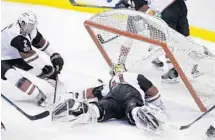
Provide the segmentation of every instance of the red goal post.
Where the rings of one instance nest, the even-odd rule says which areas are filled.
[[[179,64],[172,51],[169,44],[165,42],[167,42],[167,40],[159,39],[157,38],[162,36],[164,35],[164,39],[169,37],[169,31],[174,32],[175,35],[177,33],[173,31],[161,20],[147,15],[143,13],[135,11],[127,10],[113,10],[97,14],[90,19],[85,21],[84,25],[102,55],[109,66],[111,66],[113,62],[114,63],[110,55],[105,48],[103,43],[102,42],[98,37],[98,34],[103,34],[104,38],[108,36],[109,38],[113,38],[114,36],[121,37],[125,37],[132,40],[136,40],[152,45],[158,46],[162,48],[165,53],[169,58],[171,62],[176,69],[178,73],[185,85],[191,95],[202,112],[208,110],[198,95],[196,91],[191,83],[188,79],[185,73]],[[123,26],[127,26],[129,16],[137,16],[141,17],[144,22],[144,19],[148,27],[152,26],[154,27],[150,29],[148,28],[148,36],[131,31],[127,31],[129,30],[124,28],[126,27],[120,28]],[[109,43],[109,47],[113,47],[111,51],[113,54],[114,52],[114,44]],[[160,27],[156,25],[156,22],[160,24],[160,26],[164,26],[163,30],[158,28],[160,28]],[[156,32],[156,38],[152,37],[152,33],[150,32]],[[120,45],[116,45],[116,49]],[[142,45],[138,47],[142,47],[146,46]],[[118,41],[122,43],[122,40]],[[115,44],[118,43],[117,40]],[[108,42],[105,45],[107,46]],[[174,48],[174,44],[173,42],[173,46]],[[133,26],[135,25],[130,25]]]

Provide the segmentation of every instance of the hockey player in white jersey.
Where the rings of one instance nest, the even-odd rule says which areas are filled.
[[[164,112],[164,107],[157,88],[144,76],[142,74],[125,72],[127,71],[123,65],[118,64],[113,67],[112,72],[113,76],[110,80],[108,85],[102,85],[98,87],[92,89],[92,94],[88,92],[88,97],[96,96],[99,100],[98,102],[94,102],[88,103],[84,102],[80,102],[73,99],[69,99],[62,103],[57,106],[53,111],[52,117],[53,115],[54,120],[65,119],[65,118],[70,121],[74,121],[80,123],[86,123],[90,121],[95,121],[102,122],[114,118],[119,119],[126,118],[129,123],[135,125],[142,130],[153,132],[157,132],[162,129],[164,124],[166,120],[166,115]]]
[[[37,27],[37,18],[34,13],[30,11],[26,11],[20,15],[17,21],[2,29],[1,34],[1,78],[10,82],[11,83],[23,92],[35,99],[38,105],[44,106],[46,104],[47,96],[34,84],[28,79],[15,69],[18,68],[31,73],[40,78],[45,79],[51,79],[55,80],[56,74],[60,72],[63,67],[64,62],[63,59],[59,53],[52,49],[50,43],[42,35],[39,31]],[[53,66],[49,65],[43,60],[42,60],[33,48],[37,49],[44,52],[48,55]]]
[[[183,35],[189,38],[189,41],[191,41],[194,43],[189,37],[190,34],[189,29],[189,25],[187,17],[187,8],[185,3],[184,0],[121,0],[114,6],[117,8],[127,8],[132,7],[136,9],[134,10],[141,11],[153,16],[159,17],[165,21],[169,26],[170,27]],[[151,62],[151,63],[157,67],[166,67],[164,68],[168,70],[160,77],[165,81],[175,81],[178,76],[178,74],[167,56],[161,56],[161,58],[157,58]],[[191,73],[194,77],[201,75],[197,69],[198,65],[193,64],[193,67]],[[149,28],[152,33],[150,33],[150,38],[153,38],[152,39],[157,37],[156,33],[153,36],[153,30],[155,30],[154,32],[156,32],[156,29],[154,29],[155,28],[149,26],[148,28]],[[128,26],[131,25],[134,21],[133,22],[134,19],[138,20],[142,20],[135,17],[130,17],[130,24],[128,18]],[[128,31],[134,33],[138,33],[138,31],[133,29],[129,29],[129,27],[128,27]],[[153,50],[154,47],[155,49],[155,45],[150,45],[149,51]],[[125,45],[131,45],[130,41],[129,43],[125,43],[124,48],[129,48]],[[204,46],[205,52],[207,55],[208,51]]]

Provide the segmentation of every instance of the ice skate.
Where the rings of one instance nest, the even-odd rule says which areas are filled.
[[[164,66],[163,62],[161,61],[157,58],[155,59],[151,62],[155,67],[160,68]]]
[[[206,134],[208,140],[213,140],[211,139],[215,140],[215,129],[212,125],[207,129]]]
[[[178,83],[179,82],[177,78],[178,76],[178,74],[176,70],[174,69],[176,68],[173,68],[171,69],[166,73],[161,76],[162,82],[165,83]]]
[[[39,90],[39,92],[37,96],[36,95],[36,100],[39,106],[40,106],[44,107],[48,105],[48,101],[47,97],[43,92]]]
[[[196,78],[204,74],[204,73],[199,72],[197,69],[198,65],[197,64],[193,66],[191,73],[194,79],[195,78]]]

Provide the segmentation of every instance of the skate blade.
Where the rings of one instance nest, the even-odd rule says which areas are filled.
[[[159,67],[154,65],[153,63],[152,66],[153,67],[157,70],[163,72],[164,71],[163,67]]]
[[[179,83],[179,81],[176,77],[175,79],[162,79],[162,81],[160,82],[165,83],[171,83],[169,84]]]
[[[193,79],[194,78],[197,78],[203,75],[205,73],[199,73],[197,74],[192,74]]]

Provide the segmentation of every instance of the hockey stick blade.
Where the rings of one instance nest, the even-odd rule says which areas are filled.
[[[29,116],[31,115],[26,114],[27,116],[25,117],[27,117],[31,120],[37,120],[42,119],[48,116],[49,116],[50,112],[49,114],[49,111],[45,111],[41,113],[34,116]]]
[[[87,7],[90,8],[107,8],[112,9],[115,7],[107,6],[102,6],[96,5],[92,5],[88,4],[90,5],[86,4],[80,4],[75,2],[75,0],[69,0],[73,6]]]
[[[32,116],[24,112],[24,111],[11,101],[5,96],[2,94],[1,93],[1,97],[11,105],[18,110],[18,111],[29,119],[32,120],[36,120],[41,119],[46,117],[50,114],[49,111],[45,111],[39,114]]]
[[[183,130],[188,128],[194,124],[196,122],[202,118],[211,111],[215,108],[215,105],[213,106],[200,116],[191,123],[187,125],[183,126],[180,127],[180,130]]]
[[[185,125],[187,126],[182,126],[181,125],[180,130],[186,129],[190,127],[190,125]]]

